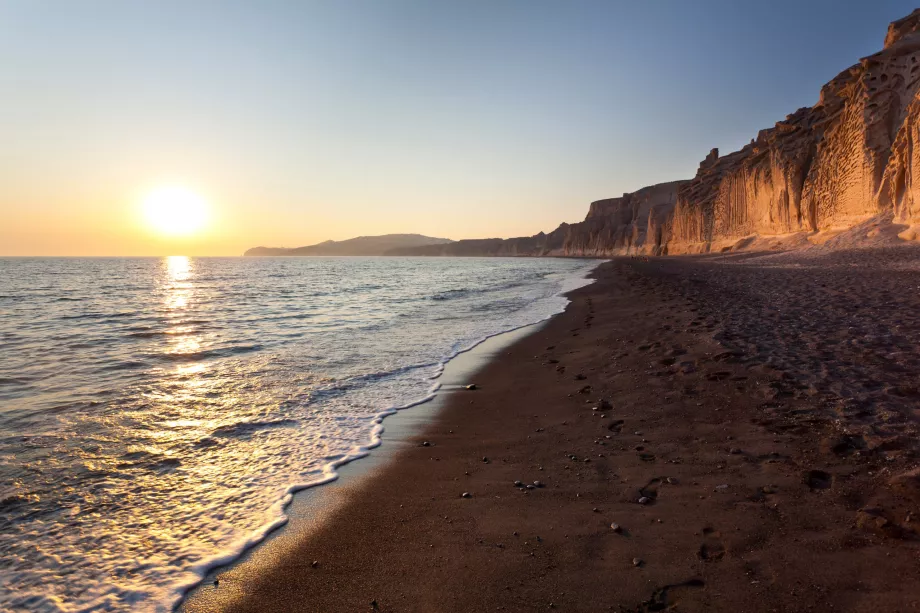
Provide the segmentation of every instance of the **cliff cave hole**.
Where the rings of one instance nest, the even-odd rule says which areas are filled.
[[[883,83],[887,81],[888,79],[888,75],[883,73],[881,76],[881,82]]]

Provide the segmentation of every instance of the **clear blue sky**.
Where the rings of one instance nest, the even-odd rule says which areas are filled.
[[[691,177],[710,148],[732,151],[797,108],[815,103],[821,85],[861,57],[881,49],[887,24],[915,8],[900,1],[696,2],[601,2],[524,0],[257,2],[86,0],[7,0],[0,3],[0,216],[0,253],[153,253],[174,248],[194,253],[237,253],[255,244],[297,245],[364,234],[406,231],[453,238],[527,235],[583,218],[589,202],[664,181]],[[140,193],[163,182],[187,185],[208,197],[214,212],[213,232],[171,241],[146,235],[132,225]]]

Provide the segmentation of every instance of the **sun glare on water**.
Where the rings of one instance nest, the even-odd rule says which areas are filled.
[[[179,186],[163,186],[150,191],[144,198],[142,203],[145,220],[149,227],[156,232],[168,235],[189,235],[201,230],[206,224],[208,220],[209,209],[207,201],[197,193],[185,187]]]

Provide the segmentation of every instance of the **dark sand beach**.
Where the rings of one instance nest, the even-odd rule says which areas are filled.
[[[274,557],[228,568],[184,605],[186,611],[732,611],[920,611],[920,546],[916,531],[920,497],[916,434],[920,363],[920,249],[901,247],[877,250],[614,260],[596,270],[597,283],[574,292],[568,310],[507,348],[472,378],[478,389],[450,391],[436,417],[365,478],[339,490],[339,503]]]

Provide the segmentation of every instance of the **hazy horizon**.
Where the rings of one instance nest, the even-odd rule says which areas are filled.
[[[137,2],[100,1],[91,3],[13,2],[0,6],[0,50],[8,60],[0,73],[0,109],[4,124],[0,170],[0,256],[240,255],[255,245],[295,247],[365,235],[412,233],[452,239],[525,236],[583,219],[589,203],[660,182],[691,178],[710,148],[731,152],[797,108],[814,104],[821,86],[857,59],[881,49],[886,25],[913,10],[909,3],[890,1],[843,9],[833,2],[739,6],[732,2],[666,3],[644,6],[607,2],[511,2],[454,4],[416,1],[319,3]]]

